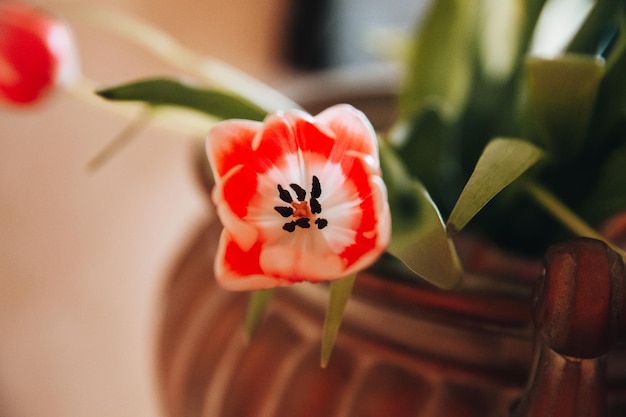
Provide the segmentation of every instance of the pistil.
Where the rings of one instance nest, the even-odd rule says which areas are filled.
[[[305,201],[301,201],[295,202],[295,201],[291,203],[291,204],[294,210],[292,216],[296,218],[311,218],[313,215],[308,203]]]

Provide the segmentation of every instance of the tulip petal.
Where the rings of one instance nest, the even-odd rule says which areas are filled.
[[[290,284],[287,282],[282,282],[267,276],[261,269],[259,263],[259,259],[261,248],[260,241],[248,251],[243,251],[232,238],[228,231],[224,230],[221,236],[216,257],[215,270],[215,277],[219,284],[224,288],[230,290],[245,290],[266,289]]]
[[[253,154],[251,147],[252,141],[263,125],[259,122],[240,120],[229,120],[217,124],[212,129],[209,136],[209,140],[206,141],[206,148],[210,164],[214,172],[214,176],[217,182],[223,176],[227,174],[231,169],[248,161],[255,161],[258,157]]]
[[[276,155],[295,154],[306,152],[316,153],[328,157],[335,144],[332,131],[325,131],[316,124],[314,119],[306,113],[296,110],[290,110],[269,115],[264,122],[265,124],[263,132],[253,144],[253,148],[259,157],[269,162],[276,161]]]
[[[363,113],[348,105],[336,105],[323,111],[315,117],[318,124],[325,126],[333,132],[336,137],[340,137],[341,141],[337,144],[331,156],[331,160],[341,160],[344,152],[349,150],[372,156],[377,160],[378,154],[376,135],[372,126]]]

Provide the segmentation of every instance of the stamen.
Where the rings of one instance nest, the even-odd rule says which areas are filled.
[[[279,198],[283,201],[287,203],[292,203],[293,200],[289,191],[284,189],[280,184],[278,184]]]
[[[295,221],[290,221],[292,222],[285,223],[282,228],[286,231],[291,233],[295,231],[296,223]]]
[[[319,218],[315,220],[315,224],[316,224],[319,230],[323,229],[328,225],[328,221],[327,220],[322,218]]]
[[[311,197],[316,199],[320,197],[321,195],[321,186],[319,180],[317,176],[313,176],[312,178],[312,182]]]
[[[321,195],[321,185],[318,177],[313,175],[309,202],[305,201],[307,191],[297,184],[293,183],[288,186],[295,192],[298,201],[294,201],[291,193],[279,184],[277,185],[280,199],[285,202],[290,204],[292,207],[280,206],[275,206],[274,210],[280,214],[283,218],[287,218],[291,217],[296,219],[283,224],[283,230],[290,232],[294,232],[297,227],[305,229],[311,228],[311,220],[315,218],[314,222],[319,230],[323,229],[328,226],[328,220],[321,218],[316,218],[316,215],[322,212],[321,204],[318,199]]]
[[[300,218],[296,220],[295,223],[302,228],[310,228],[310,222],[309,224],[310,219],[308,218]]]
[[[289,207],[279,206],[274,207],[274,211],[275,210],[279,213],[280,213],[282,217],[286,218],[291,216],[295,213],[294,212],[293,208]]]
[[[321,205],[319,202],[316,198],[311,198],[310,201],[311,212],[314,214],[320,214],[322,210]]]
[[[300,186],[297,184],[293,183],[289,185],[295,192],[297,196],[298,201],[304,201],[304,200],[306,196],[306,190],[305,190]]]

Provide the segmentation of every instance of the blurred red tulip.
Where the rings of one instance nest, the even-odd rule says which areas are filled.
[[[0,0],[0,99],[13,104],[32,104],[44,97],[55,86],[67,84],[78,76],[78,63],[73,36],[68,26],[61,20],[30,4],[7,0]]]

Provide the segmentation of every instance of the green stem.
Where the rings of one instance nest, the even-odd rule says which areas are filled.
[[[152,113],[150,108],[147,109],[132,121],[111,141],[90,160],[87,166],[88,171],[94,171],[99,168],[108,161],[124,147],[129,144],[131,140],[135,138],[150,122]]]
[[[281,93],[266,84],[219,60],[200,55],[187,48],[167,33],[144,21],[113,9],[90,4],[89,6],[73,5],[59,7],[58,11],[67,18],[99,27],[134,43],[157,56],[166,62],[192,75],[238,94],[255,103],[269,112],[283,109],[298,108],[297,104]]]
[[[256,290],[251,293],[245,319],[245,336],[247,341],[251,340],[254,333],[265,314],[265,312],[274,293],[274,289],[267,289],[263,290]]]
[[[564,204],[552,193],[544,187],[536,183],[530,181],[525,183],[526,190],[531,197],[542,207],[564,226],[575,234],[582,237],[588,237],[604,241],[615,251],[626,259],[626,252],[608,240]]]

